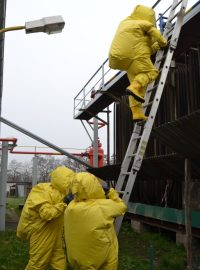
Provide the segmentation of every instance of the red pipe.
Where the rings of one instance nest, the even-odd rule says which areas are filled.
[[[39,151],[41,152],[33,151],[15,151],[13,150],[16,145],[17,141],[17,138],[0,138],[0,141],[5,142],[3,141],[9,142],[13,142],[13,145],[11,146],[10,153],[17,154],[24,154],[41,155],[64,155],[58,152],[43,152]],[[77,156],[81,156],[81,157],[85,155],[85,153],[70,153],[73,155]],[[0,149],[2,149],[1,147]]]
[[[0,141],[3,141],[1,142],[5,141],[9,142],[10,141],[16,143],[17,142],[17,138],[0,138]]]
[[[105,126],[105,123],[100,123],[98,122],[99,129]],[[90,124],[94,124],[94,122],[92,121],[86,121]]]
[[[39,151],[41,152],[33,151],[15,151],[11,150],[10,153],[17,154],[25,154],[40,155],[63,155],[63,154],[56,152],[43,152]],[[70,153],[73,155],[79,156],[83,156],[82,153]]]

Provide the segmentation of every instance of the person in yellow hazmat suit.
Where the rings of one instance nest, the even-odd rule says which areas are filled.
[[[147,119],[142,110],[142,104],[144,101],[145,91],[148,84],[156,79],[158,75],[158,70],[154,66],[151,60],[151,55],[167,45],[167,41],[156,28],[155,12],[152,8],[141,5],[137,5],[130,16],[124,19],[119,25],[111,45],[109,53],[109,68],[127,71],[127,75],[130,83],[126,91],[129,96],[129,103],[133,116],[133,120],[137,121],[140,120],[147,120]]]
[[[65,211],[64,218],[64,229],[68,260],[74,270],[116,270],[118,262],[118,242],[114,227],[114,220],[116,217],[124,214],[126,210],[126,205],[118,195],[118,194],[112,187],[109,191],[106,198],[105,193],[98,179],[93,175],[87,172],[77,173],[72,188],[72,193],[75,199],[71,201]]]
[[[52,171],[50,175],[51,183],[40,183],[33,187],[27,198],[21,214],[17,229],[17,235],[21,240],[30,240],[30,247],[29,252],[30,258],[25,270],[45,270],[49,264],[53,269],[60,270],[66,270],[66,261],[63,226],[63,219],[64,211],[67,205],[63,201],[64,197],[69,193],[69,189],[75,176],[74,172],[66,167],[62,166]]]

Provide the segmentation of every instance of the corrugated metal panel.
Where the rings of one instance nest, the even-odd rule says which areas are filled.
[[[169,147],[174,151],[180,154],[184,157],[190,158],[193,159],[199,159],[200,149],[200,110],[197,111],[191,114],[181,118],[173,122],[164,124],[156,128],[153,132],[163,143]]]

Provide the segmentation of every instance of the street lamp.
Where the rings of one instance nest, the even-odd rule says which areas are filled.
[[[49,34],[53,34],[62,32],[62,30],[64,27],[65,23],[62,17],[63,16],[52,16],[50,17],[45,17],[39,20],[29,21],[31,22],[26,22],[24,26],[16,26],[0,29],[0,34],[3,33],[10,31],[20,30],[25,29],[26,34],[32,33],[43,32]]]
[[[2,37],[0,37],[0,117],[1,116],[2,94],[2,85],[3,63],[3,50],[4,40],[3,33],[10,31],[20,30],[25,29],[26,34],[32,33],[43,32],[49,34],[60,33],[64,27],[65,23],[62,17],[63,16],[54,16],[50,17],[45,17],[39,20],[29,21],[31,22],[26,22],[24,26],[18,26],[8,27],[0,29],[0,36],[2,35]],[[2,142],[2,151],[5,151],[4,156],[3,154],[4,159],[1,158],[0,187],[1,185],[0,193],[0,231],[5,231],[5,220],[6,198],[6,193],[7,171],[7,154],[6,152],[8,148],[8,142],[4,142],[4,146]],[[2,3],[0,1],[0,8]],[[0,11],[0,17],[1,15],[1,9]],[[1,129],[1,124],[0,127]]]

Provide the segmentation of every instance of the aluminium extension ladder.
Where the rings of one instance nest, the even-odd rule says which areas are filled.
[[[140,169],[150,135],[154,122],[161,97],[165,84],[170,67],[174,51],[177,45],[186,9],[187,4],[187,0],[173,0],[172,5],[165,12],[169,11],[169,15],[164,29],[163,36],[168,40],[168,45],[166,49],[158,51],[156,55],[155,62],[155,66],[159,71],[159,76],[157,80],[149,85],[146,91],[145,99],[145,103],[143,104],[143,108],[144,112],[149,109],[149,116],[147,121],[141,121],[135,123],[133,131],[125,156],[121,167],[121,171],[115,188],[122,196],[123,201],[128,204],[133,188],[136,178],[137,174]],[[121,217],[116,218],[115,225],[116,232],[118,233],[122,224],[123,216],[119,216]]]

